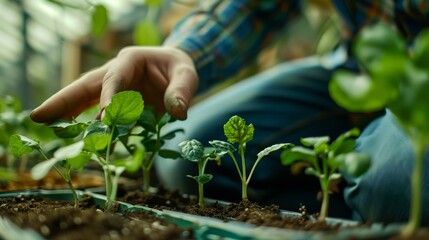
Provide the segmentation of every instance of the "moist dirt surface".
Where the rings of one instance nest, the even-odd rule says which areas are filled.
[[[45,189],[49,190],[56,189],[64,189],[68,188],[68,186],[64,179],[56,172],[52,170],[43,178],[39,180],[35,180],[31,177],[31,173],[29,171],[23,172],[18,173],[18,175],[15,179],[3,182],[0,181],[0,192],[8,192],[25,190],[38,189]],[[104,184],[104,179],[99,172],[85,172],[77,173],[72,175],[72,180],[73,186],[77,189],[82,189],[103,186]]]
[[[224,204],[220,202],[213,201],[206,203],[204,208],[199,208],[197,199],[182,194],[177,191],[169,191],[161,187],[157,189],[156,194],[139,191],[129,191],[119,199],[128,203],[145,206],[161,210],[164,209],[221,219],[226,222],[231,221],[239,221],[259,226],[263,226],[289,229],[305,231],[328,232],[332,234],[344,229],[358,227],[363,229],[371,224],[360,224],[353,226],[346,226],[313,220],[317,219],[318,213],[309,214],[304,206],[297,210],[301,214],[294,216],[281,216],[278,205],[262,206],[250,201],[242,201],[238,203],[234,203]],[[429,239],[429,230],[424,228],[411,236],[405,237],[399,234],[381,237],[371,237],[349,238],[350,240],[359,239],[368,239],[411,240],[425,240]]]
[[[105,211],[94,204],[90,197],[81,200],[79,208],[75,208],[68,202],[50,200],[35,196],[18,195],[17,197],[0,198],[0,215],[2,219],[7,219],[23,229],[32,229],[44,238],[49,239],[107,239],[146,239],[150,240],[154,239],[193,239],[193,233],[191,229],[180,228],[176,225],[165,221],[149,213],[137,212],[115,212]]]

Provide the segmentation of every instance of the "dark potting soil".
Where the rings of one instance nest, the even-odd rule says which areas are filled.
[[[0,198],[0,216],[9,219],[18,226],[22,228],[30,228],[37,232],[42,236],[48,239],[125,239],[192,239],[192,229],[183,229],[172,223],[167,222],[149,213],[135,212],[126,212],[121,214],[104,211],[94,204],[90,197],[81,200],[79,208],[75,208],[68,202],[50,200],[35,196],[21,196],[6,198]]]
[[[261,206],[256,203],[249,201],[244,201],[237,203],[231,203],[227,205],[217,202],[207,203],[204,208],[199,208],[197,200],[181,194],[177,191],[169,191],[161,187],[156,194],[139,191],[130,191],[117,200],[133,204],[140,205],[162,210],[163,209],[204,216],[216,218],[226,221],[234,220],[256,225],[261,226],[266,226],[282,228],[290,228],[298,230],[332,231],[336,231],[341,226],[338,224],[329,224],[325,222],[318,222],[309,220],[309,215],[305,213],[295,216],[288,216],[284,217],[280,215],[280,210],[277,205]]]
[[[238,203],[230,203],[227,205],[214,201],[206,204],[204,208],[199,208],[197,199],[184,195],[177,191],[169,191],[160,187],[156,193],[147,193],[140,191],[130,191],[120,198],[119,200],[133,204],[140,205],[162,210],[163,209],[177,211],[185,213],[211,217],[221,219],[227,222],[232,220],[239,221],[260,226],[264,226],[297,230],[310,231],[320,231],[329,232],[334,234],[338,231],[347,228],[371,226],[368,224],[360,224],[353,226],[343,226],[331,223],[314,221],[317,217],[317,213],[310,215],[303,205],[298,211],[302,214],[294,216],[281,216],[279,207],[277,205],[261,206],[256,203],[248,201],[242,201]],[[371,239],[408,240],[425,240],[429,239],[429,229],[424,228],[408,238],[399,235],[387,237],[375,238],[368,237],[364,239]]]
[[[43,178],[39,180],[35,180],[31,177],[31,173],[29,171],[25,172],[20,172],[16,178],[12,180],[5,182],[0,182],[0,192],[6,192],[26,190],[33,189],[67,189],[68,186],[64,179],[56,172],[52,170]],[[104,185],[104,177],[97,172],[81,172],[79,173],[74,173],[72,176],[72,180],[73,186],[77,189],[81,189],[102,186]]]

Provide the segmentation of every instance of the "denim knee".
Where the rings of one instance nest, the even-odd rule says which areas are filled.
[[[345,176],[349,184],[345,189],[344,194],[346,202],[354,211],[354,218],[367,222],[404,222],[408,220],[411,190],[410,178],[414,164],[414,152],[410,141],[399,126],[394,116],[390,111],[386,111],[385,115],[375,120],[365,129],[357,140],[356,145],[356,151],[369,153],[372,158],[372,164],[367,173],[360,177],[355,179]],[[422,208],[423,223],[429,223],[429,208]],[[428,189],[429,185],[429,174],[424,174],[423,189]],[[423,204],[429,204],[429,193],[423,192]],[[426,160],[429,158],[426,153]],[[428,170],[427,165],[424,170]]]

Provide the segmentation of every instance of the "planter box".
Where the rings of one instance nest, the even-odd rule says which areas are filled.
[[[259,226],[233,220],[226,221],[210,217],[207,217],[167,210],[160,210],[138,205],[134,205],[123,202],[118,202],[119,212],[127,212],[125,211],[151,213],[159,218],[183,228],[192,228],[194,239],[241,239],[245,240],[260,239],[290,239],[301,240],[347,239],[385,239],[398,233],[401,225],[390,225],[385,227],[379,224],[374,224],[370,227],[360,227],[340,229],[338,232],[323,232],[298,230]],[[7,239],[24,239],[22,236],[26,237],[25,239],[33,239],[37,240],[45,239],[33,230],[19,228],[5,218],[0,218],[0,237]],[[60,200],[73,201],[73,198],[69,190],[31,190],[27,191],[0,193],[0,197],[15,197],[19,195],[34,195],[54,200]],[[77,191],[79,197],[91,196],[97,205],[104,206],[105,200],[106,199],[104,195],[88,191]],[[353,221],[330,218],[326,221],[331,224],[339,224],[343,226],[351,226],[359,224]],[[286,211],[281,211],[279,215],[286,216],[299,217],[301,213]],[[216,202],[226,207],[231,203],[207,199],[206,202],[208,204]]]

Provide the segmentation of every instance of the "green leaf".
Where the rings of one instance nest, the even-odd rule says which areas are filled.
[[[212,179],[213,175],[209,174],[204,174],[200,176],[193,176],[187,175],[187,177],[189,177],[193,179],[199,183],[202,184],[204,184],[208,182]]]
[[[135,45],[148,46],[159,46],[162,42],[161,38],[161,34],[159,29],[157,25],[155,25],[152,21],[144,20],[140,20],[135,27],[133,34],[134,42]]]
[[[401,94],[396,101],[392,103],[389,107],[402,124],[407,128],[411,127],[418,130],[414,132],[423,135],[429,135],[429,125],[427,124],[429,120],[429,95],[427,94],[429,90],[429,73],[410,64],[406,69],[407,71],[405,80],[401,84]]]
[[[34,150],[40,150],[41,148],[38,142],[21,135],[15,134],[9,138],[9,150],[14,156],[14,157],[18,158],[33,151]]]
[[[34,166],[31,170],[31,175],[34,180],[39,180],[45,177],[48,173],[51,168],[58,162],[62,161],[64,159],[51,158],[51,159],[41,162]]]
[[[428,59],[429,53],[429,30],[427,29],[419,33],[419,35],[415,38],[414,43],[414,47],[413,49],[414,55],[412,55],[412,59],[415,65],[420,68],[424,69],[429,72],[429,63]]]
[[[169,140],[172,139],[177,135],[175,134],[182,132],[180,133],[184,133],[184,129],[180,128],[182,129],[176,129],[166,133],[164,135],[163,134],[161,138],[165,140]]]
[[[371,164],[371,157],[366,153],[351,152],[351,153],[342,154],[337,156],[334,160],[339,166],[340,169],[344,172],[353,177],[357,177],[361,175],[366,172],[369,168]]]
[[[102,122],[97,120],[97,121],[92,122],[86,129],[86,130],[84,133],[83,138],[85,138],[92,134],[110,134],[110,130],[109,126],[108,126]]]
[[[246,124],[245,120],[240,117],[236,115],[232,116],[226,124],[224,124],[224,133],[230,143],[238,143],[241,145],[253,139],[254,132],[254,128],[253,124],[246,125]]]
[[[310,175],[315,176],[319,178],[321,177],[321,174],[318,172],[312,167],[307,167],[304,172],[306,175]]]
[[[311,137],[301,138],[301,140],[300,140],[303,145],[307,147],[316,147],[321,144],[324,144],[329,143],[330,139],[330,137],[328,136],[324,136],[320,137]]]
[[[399,33],[391,26],[385,23],[381,22],[371,26],[365,27],[356,37],[354,42],[352,51],[362,65],[367,69],[368,69],[373,65],[374,61],[378,59],[382,56],[389,55],[392,57],[401,56],[405,56],[407,47],[405,42]]]
[[[294,147],[294,144],[288,143],[282,143],[278,144],[275,144],[264,149],[257,154],[258,158],[259,159],[271,153],[272,152],[276,151],[280,149],[282,149]]]
[[[192,140],[188,140],[180,142],[179,145],[180,149],[181,147],[182,157],[188,160],[193,162],[197,162],[201,160],[203,160],[202,159],[204,155],[204,149],[205,151],[203,144],[197,140],[193,139]]]
[[[145,147],[147,152],[154,152],[158,151],[161,145],[160,144],[156,139],[145,139],[142,143]]]
[[[131,91],[124,91],[118,93],[113,96],[110,104],[106,107],[105,111],[105,115],[102,120],[105,124],[109,126],[118,125],[125,125],[133,123],[139,119],[144,107],[142,96],[139,92]]]
[[[81,153],[83,149],[84,145],[84,143],[83,141],[79,141],[77,142],[72,144],[61,148],[57,150],[54,154],[54,158],[65,160],[66,159],[75,157]]]
[[[181,156],[180,152],[172,150],[166,149],[160,149],[158,153],[159,155],[160,156],[164,158],[177,159],[181,157]]]
[[[228,153],[228,152],[232,153],[236,151],[236,150],[232,144],[231,143],[219,140],[211,140],[213,141],[209,141],[209,144],[213,146],[215,148],[216,154],[222,156]]]
[[[72,157],[67,159],[67,163],[75,170],[79,170],[83,168],[91,159],[91,156],[86,152],[82,152],[77,155],[78,156]]]
[[[108,12],[105,6],[101,4],[94,5],[94,9],[92,13],[92,35],[97,38],[102,36],[102,35],[105,31],[108,25],[109,19]]]
[[[354,138],[358,137],[360,135],[360,131],[358,128],[354,128],[337,137],[337,139],[333,142],[329,148],[331,151],[335,152],[335,156],[336,155],[349,152],[353,150],[355,146],[355,142]]]
[[[304,161],[309,162],[312,164],[316,163],[317,158],[316,153],[310,149],[298,146],[297,146],[290,149],[287,149],[282,152],[280,156],[282,164],[286,166],[290,165],[298,161]]]
[[[334,73],[332,80],[329,82],[329,91],[331,96],[336,103],[347,110],[354,112],[370,112],[383,109],[391,99],[391,93],[384,93],[384,89],[380,86],[375,84],[368,75],[358,75],[349,71],[339,70]]]
[[[160,129],[171,121],[172,118],[170,114],[166,113],[162,115],[158,122],[159,129]]]
[[[124,160],[119,160],[114,163],[117,166],[121,166],[125,167],[126,171],[132,173],[134,173],[140,170],[142,166],[143,159],[145,158],[145,153],[146,155],[145,149],[143,145],[136,145],[135,148],[133,155],[128,158]]]
[[[94,133],[84,138],[84,149],[89,151],[92,152],[97,152],[105,149],[110,139],[110,134],[104,134]]]
[[[77,136],[83,132],[87,128],[88,124],[85,123],[75,122],[68,121],[68,120],[61,119],[48,126],[52,128],[57,136],[61,138],[73,138]]]
[[[138,125],[142,127],[146,130],[150,132],[155,133],[157,132],[157,122],[155,114],[153,108],[149,108],[149,107],[144,109],[137,122]]]

